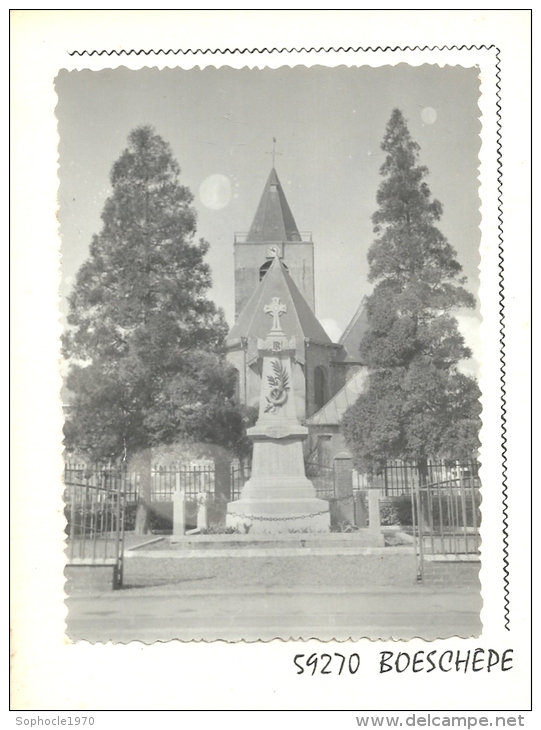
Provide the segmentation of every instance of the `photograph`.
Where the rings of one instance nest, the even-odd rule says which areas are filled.
[[[532,709],[532,568],[531,385],[530,10],[11,10],[11,241],[10,624],[12,725],[113,725],[192,722],[203,728],[231,719],[239,730],[346,727],[527,727]]]
[[[61,303],[65,478],[67,635],[90,641],[329,639],[479,637],[481,600],[479,580],[481,529],[479,342],[479,153],[481,142],[479,67],[402,64],[396,66],[167,69],[61,71],[55,80],[59,142],[59,226],[62,261]]]

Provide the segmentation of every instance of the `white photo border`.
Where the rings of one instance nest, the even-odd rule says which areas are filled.
[[[515,161],[505,162],[517,149],[510,136],[521,132],[515,107],[524,91],[524,81],[505,67],[512,62],[505,44],[495,44],[362,47],[346,45],[335,50],[227,51],[222,44],[182,53],[126,52],[109,44],[106,31],[102,43],[85,44],[87,32],[78,25],[79,39],[73,34],[74,11],[15,11],[13,56],[15,80],[12,108],[13,128],[13,277],[18,289],[13,294],[14,329],[20,337],[14,349],[15,367],[13,487],[13,622],[15,653],[13,699],[20,709],[73,709],[84,706],[94,709],[178,709],[175,681],[159,683],[152,679],[144,698],[139,693],[141,667],[167,668],[188,683],[190,677],[205,676],[217,690],[212,702],[216,708],[357,709],[358,687],[371,688],[362,697],[363,711],[423,709],[526,709],[530,673],[529,608],[529,538],[520,525],[528,522],[529,508],[513,486],[529,482],[523,447],[515,430],[523,418],[528,396],[527,337],[529,314],[516,267],[527,267],[527,230],[512,227],[525,209],[519,193],[526,184]],[[265,644],[180,643],[146,646],[137,642],[125,646],[72,644],[64,636],[62,469],[60,442],[62,415],[59,399],[57,290],[59,279],[59,248],[56,218],[57,160],[54,77],[61,68],[78,69],[217,66],[275,68],[285,65],[395,65],[399,63],[476,66],[480,68],[482,141],[480,159],[481,238],[480,295],[482,317],[482,461],[483,506],[482,555],[483,633],[479,640],[444,640],[445,648],[459,646],[514,647],[515,669],[527,682],[508,682],[512,675],[475,676],[449,675],[435,683],[432,677],[381,676],[377,671],[382,642],[355,642],[363,660],[362,675],[354,682],[331,678],[323,695],[319,681],[301,684],[291,667],[295,648],[290,641]],[[208,694],[192,686],[189,709],[208,708]],[[254,666],[265,689],[256,696],[238,688],[253,684]],[[121,700],[115,692],[112,679],[127,671],[131,677],[121,683],[127,690]],[[46,36],[47,63],[40,67],[39,39]],[[39,489],[23,490],[21,485],[34,484],[36,459],[40,466]],[[305,641],[302,651],[320,651],[325,644]],[[33,216],[24,215],[27,194],[35,201]],[[31,540],[19,528],[21,514],[32,530]],[[511,14],[519,37],[525,17]],[[422,639],[408,642],[408,652],[425,646]],[[429,36],[438,38],[437,20],[432,18]],[[63,29],[52,27],[57,12],[62,14]],[[94,11],[116,15],[116,31],[123,11]],[[30,444],[35,455],[31,461],[24,457]],[[527,165],[523,148],[519,148],[519,163]],[[476,697],[467,695],[473,681],[476,686]],[[39,659],[48,656],[47,669]],[[516,38],[507,47],[516,48]]]

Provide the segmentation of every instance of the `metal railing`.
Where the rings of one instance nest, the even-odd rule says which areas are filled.
[[[153,501],[171,501],[175,492],[182,490],[186,493],[187,499],[193,498],[202,493],[215,493],[215,466],[206,466],[182,467],[171,467],[155,466],[151,471],[151,492]]]
[[[425,555],[445,556],[457,559],[478,560],[480,546],[481,504],[480,482],[478,475],[463,467],[458,476],[426,484],[417,484],[415,489],[411,492],[412,524],[419,580],[423,580]]]
[[[477,478],[462,477],[420,486],[412,492],[412,511],[414,531],[419,540],[423,551],[432,554],[467,554],[478,555],[480,542],[479,528],[481,521],[480,506],[481,502],[480,489]]]
[[[213,494],[223,491],[219,488],[223,486],[225,492],[229,492],[232,500],[238,499],[243,486],[250,476],[250,467],[232,463],[229,468],[229,476],[224,485],[217,485],[215,464],[184,466],[172,465],[167,467],[159,465],[153,466],[150,473],[151,485],[151,500],[157,502],[171,502],[176,491],[183,490],[188,500],[194,499],[201,493]],[[64,483],[101,486],[112,479],[122,479],[124,499],[128,503],[138,502],[141,484],[141,474],[134,471],[119,471],[112,467],[99,464],[90,466],[78,463],[67,463],[65,467]]]
[[[420,480],[418,462],[413,461],[389,460],[379,473],[370,476],[360,472],[354,472],[354,489],[361,491],[371,488],[380,489],[384,498],[389,498],[411,494]],[[474,459],[465,461],[447,460],[427,460],[425,467],[424,482],[434,484],[443,482],[450,479],[458,478],[460,474],[477,478],[479,470],[479,463]]]
[[[292,240],[287,239],[283,241],[279,241],[289,244],[293,243],[306,242],[312,242],[312,231],[298,231],[299,240],[294,239]],[[234,232],[234,243],[247,243],[248,239],[249,231],[241,232]],[[263,242],[269,244],[274,243],[270,241],[268,242]]]
[[[335,496],[335,478],[334,465],[309,461],[305,463],[305,472],[307,477],[313,484],[316,492],[316,496],[321,499],[333,499]]]
[[[123,578],[124,532],[126,499],[125,494],[125,476],[103,470],[96,473],[83,473],[81,481],[71,481],[66,479],[64,495],[67,539],[67,552],[68,565],[111,565],[114,569],[113,587],[121,587]]]

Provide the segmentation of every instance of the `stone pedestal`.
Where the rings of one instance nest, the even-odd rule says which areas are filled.
[[[258,340],[258,349],[263,360],[261,397],[257,424],[247,432],[254,443],[251,478],[244,486],[239,500],[228,504],[227,525],[252,534],[265,533],[326,532],[330,530],[330,515],[328,501],[317,499],[312,483],[305,476],[302,442],[308,437],[308,429],[299,424],[295,411],[292,376],[291,357],[295,351],[295,338],[288,339],[281,329],[278,317],[286,310],[277,297],[263,310],[273,316],[273,326],[266,340]]]
[[[251,480],[246,481],[239,500],[228,505],[227,525],[256,533],[328,532],[330,527],[329,502],[317,498],[313,484],[305,477],[302,441],[307,437],[308,429],[297,424],[284,424],[280,427],[276,422],[272,427],[262,427],[258,424],[247,433],[254,442]]]

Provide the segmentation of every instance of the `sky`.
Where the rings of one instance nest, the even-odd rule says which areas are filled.
[[[217,68],[184,70],[151,68],[134,71],[123,68],[98,71],[60,71],[55,83],[59,140],[59,214],[62,260],[62,312],[67,312],[66,299],[78,269],[87,257],[91,236],[101,230],[100,214],[110,190],[110,169],[127,145],[128,134],[137,126],[149,124],[169,143],[181,169],[181,182],[193,191],[198,218],[197,235],[211,243],[207,259],[213,274],[212,299],[224,309],[229,325],[233,325],[234,301],[233,247],[234,232],[248,231],[272,164],[271,151],[276,137],[275,166],[299,230],[312,232],[315,252],[316,313],[334,341],[341,335],[364,295],[369,294],[367,252],[374,238],[371,217],[377,208],[376,195],[381,179],[379,169],[384,159],[380,146],[393,108],[401,108],[413,139],[421,146],[420,160],[429,170],[427,181],[434,197],[441,201],[444,212],[439,227],[453,245],[467,277],[467,288],[477,296],[480,234],[477,169],[480,140],[478,68],[426,65],[417,67],[401,64],[381,67],[286,67],[274,70]],[[475,354],[478,350],[479,307],[472,312],[458,312],[460,326]],[[476,358],[469,366],[472,372],[477,370]]]

